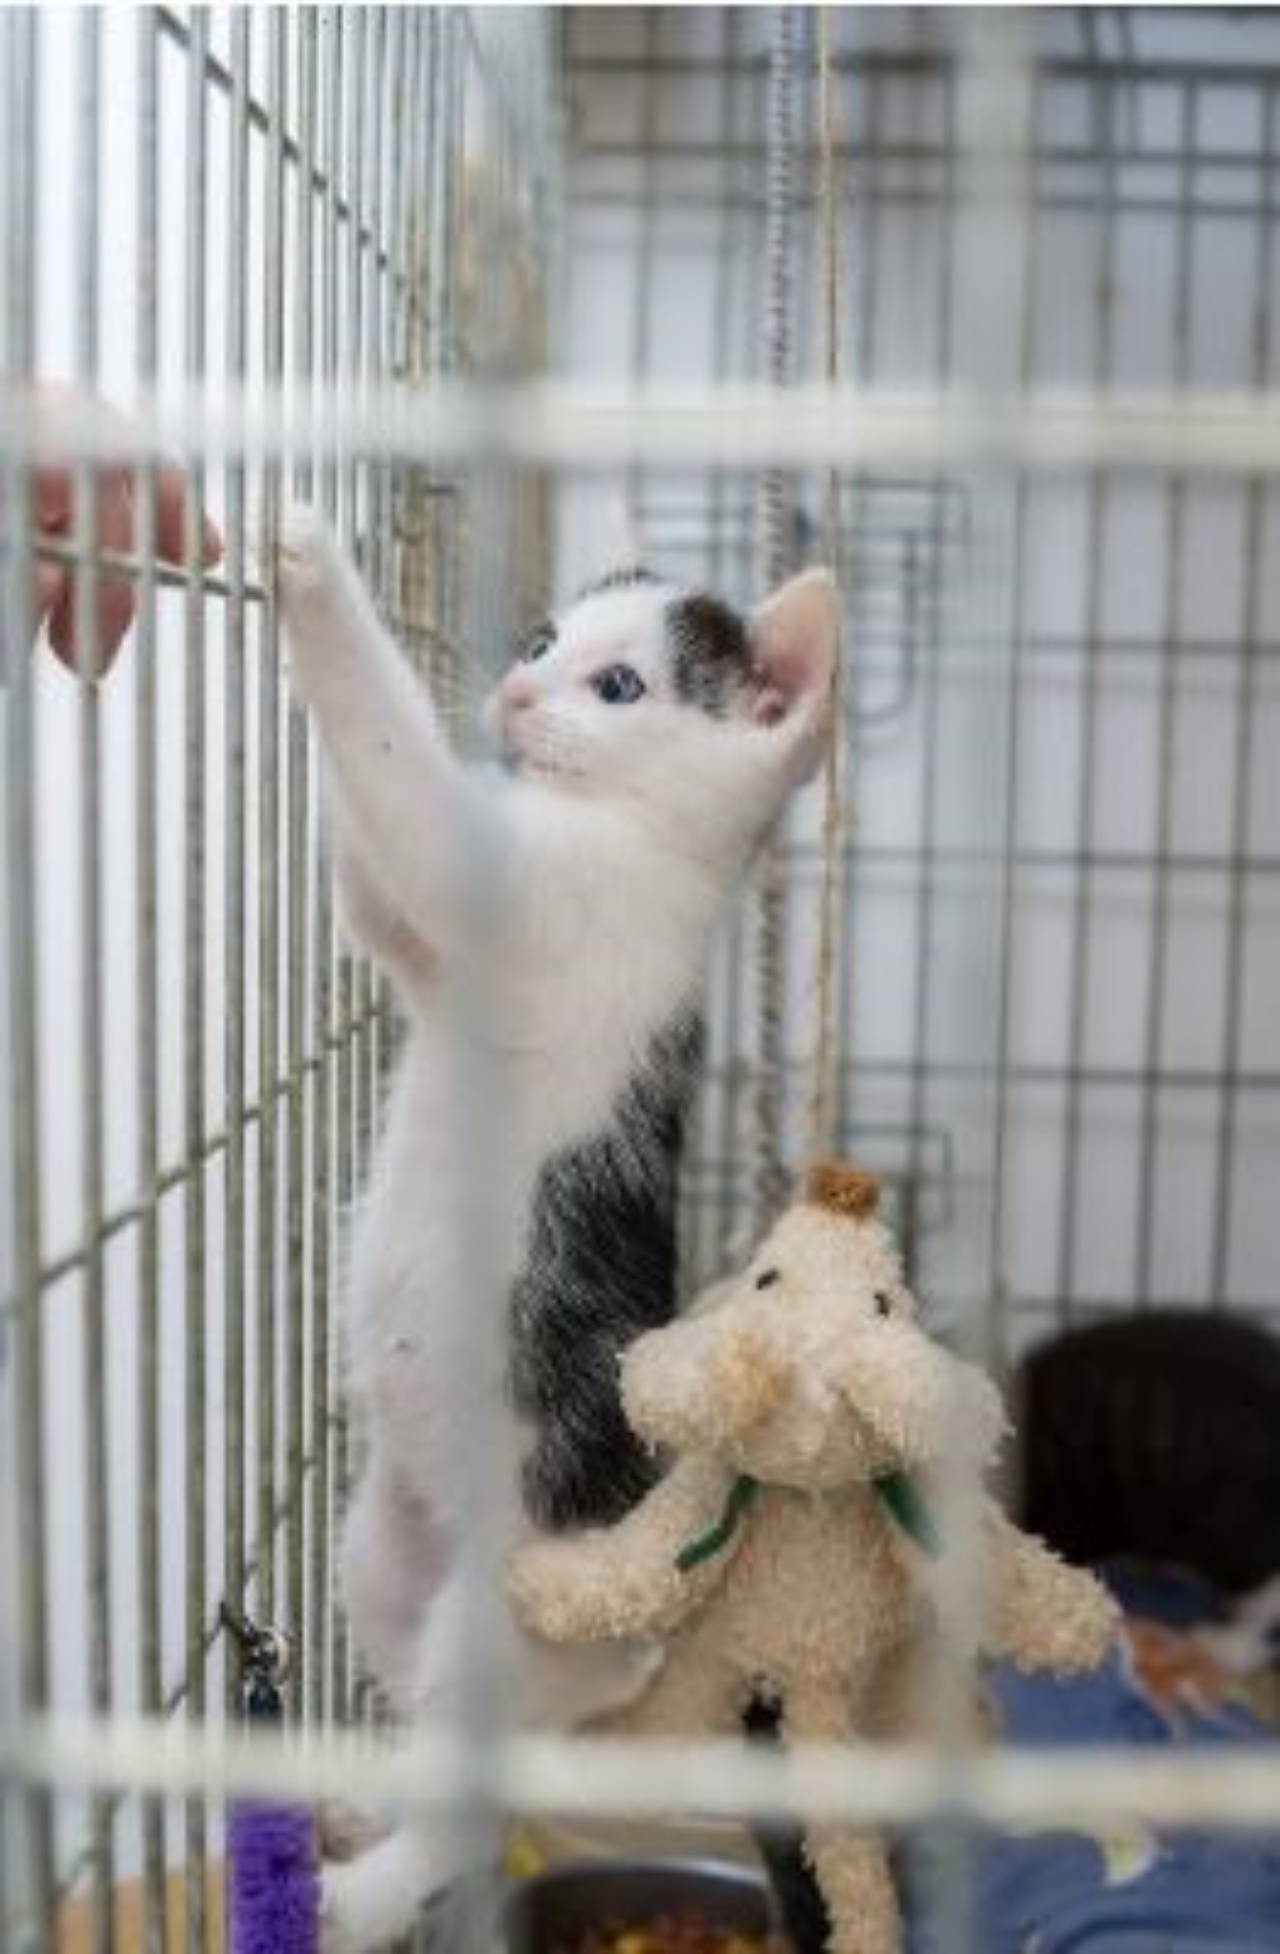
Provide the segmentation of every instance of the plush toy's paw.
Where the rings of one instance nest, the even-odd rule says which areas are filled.
[[[1122,1624],[1121,1610],[1104,1586],[1092,1577],[1086,1576],[1077,1585],[1077,1601],[1074,1610],[1065,1610],[1059,1626],[1064,1643],[1063,1659],[1084,1670],[1099,1667],[1115,1644]]]
[[[1037,1664],[1060,1674],[1086,1672],[1099,1667],[1116,1641],[1121,1621],[1120,1610],[1104,1586],[1090,1574],[1060,1563],[1039,1597],[1034,1640]]]
[[[517,1552],[509,1562],[506,1579],[507,1590],[519,1621],[527,1630],[552,1642],[568,1642],[618,1630],[626,1625],[613,1625],[609,1606],[610,1584],[592,1575],[581,1538],[539,1539]]]

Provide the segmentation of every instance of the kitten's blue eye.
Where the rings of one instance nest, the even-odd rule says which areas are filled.
[[[591,682],[593,689],[601,700],[610,704],[626,704],[634,702],[644,695],[646,688],[642,679],[631,667],[619,664],[607,668],[596,675]]]
[[[534,662],[546,655],[551,649],[555,641],[555,632],[552,626],[546,625],[534,634],[521,651],[520,656],[521,662]]]

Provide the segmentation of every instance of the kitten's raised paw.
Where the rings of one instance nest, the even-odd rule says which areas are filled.
[[[342,572],[343,556],[336,537],[328,521],[320,511],[307,505],[289,504],[281,511],[277,542],[277,558],[282,591],[301,594],[327,583]]]

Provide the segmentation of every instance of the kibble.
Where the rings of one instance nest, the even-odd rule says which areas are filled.
[[[659,1915],[646,1924],[606,1923],[556,1947],[555,1954],[785,1954],[780,1943],[771,1936],[755,1936],[717,1925],[694,1913]]]

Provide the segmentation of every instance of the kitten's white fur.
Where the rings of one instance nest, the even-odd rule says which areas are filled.
[[[339,884],[348,925],[393,978],[409,1027],[351,1252],[348,1385],[366,1456],[345,1540],[344,1595],[360,1651],[401,1710],[444,1716],[456,1691],[475,1579],[488,1585],[488,1611],[525,1719],[569,1721],[617,1697],[625,1683],[615,1662],[516,1648],[500,1590],[501,1566],[523,1523],[515,1474],[522,1436],[504,1401],[506,1298],[524,1259],[531,1198],[540,1169],[552,1154],[600,1130],[655,1031],[700,997],[713,936],[752,859],[795,785],[814,770],[838,625],[834,585],[821,571],[792,580],[752,620],[755,681],[743,705],[719,719],[674,698],[664,656],[663,614],[677,590],[645,583],[604,590],[569,609],[545,658],[513,669],[485,714],[509,767],[466,768],[448,747],[427,694],[379,624],[363,588],[320,519],[302,510],[286,518],[278,567],[293,690],[312,715],[326,760]],[[376,1947],[405,1928],[425,1893],[451,1870],[426,1827],[410,1825],[326,1877],[325,1942],[327,1953]],[[496,1172],[460,1141],[456,1086],[481,1078],[500,1107],[503,1139]],[[475,1512],[458,1508],[459,1461],[480,1442],[499,1501],[474,1552]],[[591,691],[591,676],[615,660],[632,665],[648,688],[639,704],[611,707]],[[461,1217],[483,1222],[485,1293],[478,1297]]]

